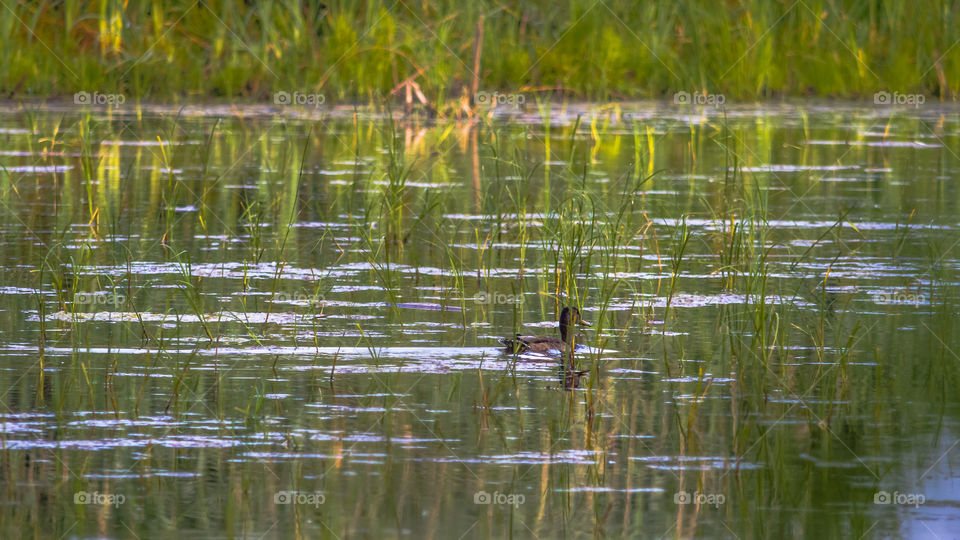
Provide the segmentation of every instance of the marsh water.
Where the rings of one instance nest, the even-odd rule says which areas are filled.
[[[3,537],[325,537],[334,538],[639,537],[953,537],[960,528],[960,366],[957,309],[960,226],[960,109],[929,104],[918,108],[823,104],[704,108],[644,103],[615,106],[533,106],[503,109],[476,121],[442,121],[365,111],[218,107],[97,109],[10,105],[0,114],[0,498]],[[564,305],[578,305],[592,326],[579,331],[576,381],[550,356],[502,354],[496,338],[521,333],[557,334],[557,314]]]

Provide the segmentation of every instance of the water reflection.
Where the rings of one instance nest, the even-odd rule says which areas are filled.
[[[548,126],[536,111],[516,109],[478,123],[389,122],[382,115],[274,116],[272,108],[186,108],[182,113],[154,106],[86,119],[69,110],[7,111],[1,118],[0,356],[4,523],[21,523],[18,534],[155,537],[178,529],[213,536],[238,524],[231,534],[370,536],[695,536],[943,536],[956,528],[956,404],[949,391],[957,384],[957,196],[959,116],[951,107],[888,112],[842,105],[751,107],[683,112],[636,103],[615,114],[579,105],[552,109]],[[503,355],[496,338],[525,331],[553,332],[560,306],[579,305],[594,324],[569,369],[550,356]],[[924,495],[923,504],[902,504],[895,494]]]

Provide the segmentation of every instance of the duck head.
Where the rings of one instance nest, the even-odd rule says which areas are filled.
[[[582,319],[580,311],[575,307],[565,307],[560,314],[559,326],[562,340],[566,343],[571,343],[575,330],[577,324],[584,326],[591,326],[590,323]]]

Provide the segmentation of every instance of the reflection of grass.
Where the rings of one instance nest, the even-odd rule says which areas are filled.
[[[110,170],[93,167],[20,184],[5,200],[25,223],[50,232],[9,246],[4,255],[37,269],[26,279],[11,271],[6,283],[36,290],[24,305],[8,294],[0,314],[20,343],[43,345],[43,363],[2,371],[11,410],[50,407],[66,441],[197,433],[252,443],[237,449],[148,447],[134,451],[10,450],[17,433],[1,432],[4,485],[30,485],[38,494],[8,493],[0,527],[47,530],[36,521],[51,514],[110,518],[48,525],[61,534],[127,535],[117,518],[147,537],[183,526],[181,498],[199,508],[224,507],[223,516],[250,516],[251,530],[324,535],[317,521],[337,533],[409,530],[414,537],[476,521],[479,536],[504,536],[524,525],[543,538],[563,532],[650,537],[679,525],[677,537],[708,535],[718,528],[708,513],[672,504],[673,488],[723,492],[731,505],[717,513],[741,537],[825,534],[846,537],[868,533],[873,520],[822,517],[839,503],[870,516],[871,485],[909,468],[898,463],[908,441],[933,434],[928,420],[950,424],[956,416],[949,389],[957,386],[957,278],[951,253],[955,232],[916,233],[905,225],[924,221],[923,212],[890,231],[855,231],[844,225],[856,210],[816,230],[774,227],[787,194],[778,199],[776,178],[740,170],[757,160],[739,145],[713,147],[710,138],[758,140],[776,162],[780,130],[765,118],[745,127],[683,126],[670,133],[636,121],[620,134],[598,121],[554,128],[549,151],[530,128],[478,126],[464,137],[463,150],[425,164],[425,149],[380,135],[381,124],[352,118],[345,135],[293,124],[266,145],[259,137],[276,125],[225,119],[215,127],[177,119],[178,138],[207,142],[167,152],[131,147],[114,150],[121,171],[153,171],[122,177],[131,187],[106,193]],[[599,352],[577,358],[589,375],[578,391],[559,392],[552,372],[452,370],[446,374],[398,373],[384,346],[487,345],[523,322],[554,320],[563,304],[580,305],[594,326],[580,335]],[[870,314],[856,295],[836,287],[863,253],[900,271],[919,267],[931,306]],[[299,337],[250,330],[244,313],[273,312],[271,297],[301,289],[329,301],[320,318],[296,330],[317,348],[317,354],[285,356],[259,347],[297,344]],[[70,301],[78,291],[124,289],[136,316],[128,322],[47,321],[52,312],[81,313]],[[73,480],[87,488],[127,493],[132,500],[144,485],[156,507],[89,508],[60,504]],[[82,436],[70,431],[78,417],[144,418],[166,413],[183,423],[174,427],[82,428]],[[474,508],[463,484],[475,489],[526,490],[527,504],[516,509]],[[325,490],[328,502],[320,509],[273,505],[275,490]],[[910,208],[914,195],[952,210],[950,199],[935,199],[945,187],[918,183],[913,194],[884,186],[895,207]],[[57,182],[58,215],[26,203],[31,183]],[[391,303],[422,297],[465,309],[459,314],[382,307],[385,294]],[[462,299],[475,290],[524,295],[525,304],[478,306]],[[743,294],[750,302],[691,309],[681,299]],[[201,323],[159,324],[137,312],[195,313]],[[443,174],[461,183],[448,194],[410,185]],[[899,150],[853,149],[857,160],[898,160]],[[786,158],[805,166],[835,159],[815,148]],[[215,534],[234,520],[212,513],[193,527]],[[366,346],[367,359],[320,353],[329,346]],[[143,478],[94,480],[99,472],[131,467]],[[146,347],[143,354],[88,353],[90,347]],[[110,139],[133,138],[130,126],[103,122]],[[217,321],[213,316],[226,301],[241,311],[236,321]],[[96,234],[87,225],[94,214],[114,217]],[[85,144],[69,129],[61,143],[74,150]],[[714,455],[722,467],[678,460]],[[588,455],[587,464],[563,462],[564,452]],[[451,125],[441,123],[425,140],[439,141]],[[49,350],[64,343],[70,350],[67,363]],[[156,272],[131,272],[132,263],[157,265]],[[380,367],[378,374],[350,372],[360,364]],[[487,457],[519,455],[521,463],[488,461]],[[172,480],[153,471],[172,471],[193,478]],[[221,352],[230,346],[247,349],[242,356]],[[542,466],[528,461],[540,453],[549,457]],[[472,184],[474,149],[480,173]],[[629,490],[663,487],[665,494]],[[337,177],[315,171],[348,169]],[[330,227],[290,227],[325,221]],[[829,463],[849,465],[838,475]],[[23,322],[36,310],[40,323]],[[55,126],[41,115],[30,121]]]
[[[737,97],[820,94],[871,97],[878,89],[953,97],[960,83],[960,53],[951,49],[958,36],[960,12],[954,3],[893,0],[877,5],[861,1],[825,5],[755,0],[719,5],[708,0],[650,3],[573,1],[561,5],[527,6],[494,3],[468,7],[448,0],[426,4],[377,1],[361,3],[340,1],[196,3],[188,0],[159,0],[151,2],[71,1],[53,4],[12,3],[0,27],[0,46],[14,52],[0,62],[3,92],[19,95],[69,95],[77,90],[126,93],[128,103],[141,99],[171,99],[185,94],[218,97],[242,96],[272,102],[273,91],[325,94],[327,103],[348,99],[365,101],[384,96],[413,74],[436,109],[454,112],[460,99],[470,93],[474,72],[472,47],[478,37],[477,22],[483,16],[484,31],[478,76],[480,90],[530,93],[560,91],[579,98],[668,97],[678,90],[718,92]]]

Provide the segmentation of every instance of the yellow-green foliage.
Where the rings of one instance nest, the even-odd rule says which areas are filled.
[[[464,95],[473,80],[473,52],[478,20],[483,17],[484,38],[479,76],[481,90],[507,92],[559,92],[578,99],[660,98],[678,91],[721,93],[732,99],[793,95],[868,97],[878,91],[918,93],[954,100],[960,80],[960,10],[957,0],[926,1],[890,0],[884,2],[811,0],[800,2],[766,0],[654,2],[572,0],[566,3],[492,2],[350,2],[337,0],[227,1],[156,0],[144,2],[66,0],[62,2],[8,2],[0,19],[0,92],[18,97],[63,95],[82,90],[127,94],[132,100],[171,100],[182,96],[266,100],[276,91],[322,92],[329,101],[365,101],[383,96],[406,78],[421,71],[417,81],[429,99],[439,102]]]

